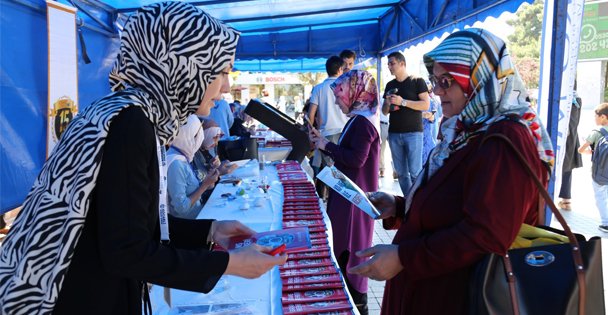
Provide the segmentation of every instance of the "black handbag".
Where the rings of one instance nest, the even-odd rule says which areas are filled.
[[[572,314],[605,314],[601,249],[601,238],[595,236],[587,241],[583,236],[573,234],[541,182],[521,154],[505,135],[493,134],[483,138],[482,143],[489,139],[494,138],[503,140],[513,149],[526,170],[535,181],[540,193],[565,231],[542,227],[567,236],[570,242],[565,244],[551,245],[526,248],[512,249],[505,256],[490,254],[480,261],[472,271],[469,294],[469,314],[549,314],[553,315]]]

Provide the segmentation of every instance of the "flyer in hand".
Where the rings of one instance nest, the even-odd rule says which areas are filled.
[[[381,214],[375,206],[371,202],[360,188],[334,166],[326,166],[316,177],[335,191],[355,205],[374,219],[378,218]]]
[[[254,242],[262,246],[268,246],[274,248],[283,244],[286,244],[286,252],[311,248],[310,234],[307,227],[299,227],[297,228],[292,228],[259,233],[247,238],[232,238],[230,242],[229,249],[240,248],[253,244]]]

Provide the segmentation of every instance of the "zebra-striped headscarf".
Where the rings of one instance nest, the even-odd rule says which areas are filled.
[[[519,116],[519,122],[528,128],[535,142],[540,159],[551,167],[554,161],[554,154],[549,136],[534,110],[526,100],[527,92],[523,82],[513,65],[504,41],[484,29],[470,28],[452,34],[431,51],[424,55],[424,61],[429,73],[433,73],[433,67],[436,62],[444,67],[468,96],[469,100],[460,114],[452,117],[443,122],[441,128],[443,139],[431,153],[429,162],[410,191],[405,208],[409,208],[413,194],[423,181],[431,177],[451,154],[467,145],[470,139],[485,132],[491,124],[507,118],[507,114]]]
[[[104,145],[111,121],[123,109],[129,106],[140,106],[154,127],[161,144],[169,144],[189,115],[194,113],[201,103],[207,87],[231,61],[235,54],[239,33],[216,20],[192,5],[180,2],[166,2],[143,7],[131,16],[124,27],[118,59],[110,75],[113,93],[97,101],[78,114],[70,124],[42,169],[23,205],[22,209],[0,251],[0,314],[47,314],[52,312],[89,210],[91,193],[94,189],[102,158]]]

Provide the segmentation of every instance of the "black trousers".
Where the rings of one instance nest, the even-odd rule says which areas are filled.
[[[572,171],[570,170],[571,171],[566,171],[562,173],[562,179],[559,197],[563,199],[571,199],[571,189]]]

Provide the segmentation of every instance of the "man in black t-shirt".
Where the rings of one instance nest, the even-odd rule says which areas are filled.
[[[389,133],[388,138],[394,167],[399,179],[399,184],[404,195],[406,195],[422,167],[423,135],[422,112],[429,109],[430,101],[427,86],[424,79],[407,74],[405,58],[400,52],[394,52],[388,55],[388,67],[391,73],[396,78],[386,84],[382,111],[385,115],[389,115]]]

